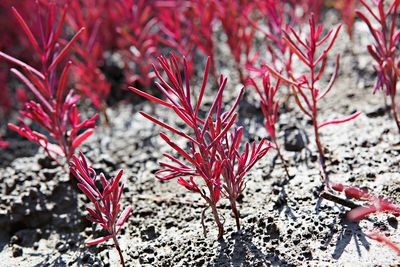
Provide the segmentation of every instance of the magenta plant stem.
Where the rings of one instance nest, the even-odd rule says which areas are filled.
[[[324,72],[328,60],[327,56],[335,41],[341,28],[341,24],[334,30],[328,31],[325,36],[321,36],[323,30],[322,25],[316,25],[314,16],[312,14],[309,23],[310,30],[309,35],[305,40],[301,40],[300,35],[290,26],[290,32],[284,31],[284,40],[290,49],[309,70],[305,73],[299,74],[289,73],[289,79],[282,76],[281,72],[268,65],[266,67],[270,73],[283,82],[289,84],[296,102],[299,107],[311,120],[313,125],[315,142],[318,150],[321,177],[327,187],[329,184],[329,179],[326,170],[324,148],[321,143],[319,131],[322,127],[329,125],[339,124],[353,120],[360,115],[359,111],[345,118],[327,121],[319,124],[317,117],[318,113],[318,101],[325,97],[332,88],[338,74],[340,62],[340,55],[336,56],[336,66],[329,82],[325,89],[319,88],[317,84]],[[318,53],[319,48],[325,44],[326,46],[323,51]],[[289,59],[289,66],[291,59]]]
[[[278,156],[281,160],[286,174],[287,178],[290,179],[290,175],[288,169],[287,163],[283,156],[281,152],[280,147],[278,143],[278,140],[275,138],[273,138],[273,141],[278,154]]]
[[[113,234],[113,239],[115,247],[118,252],[120,258],[120,262],[123,267],[125,267],[125,264],[122,252],[119,245],[118,241],[115,234]]]
[[[324,150],[323,145],[321,144],[319,132],[318,125],[316,117],[316,113],[315,112],[313,119],[312,118],[313,124],[315,139],[316,144],[319,156],[317,157],[319,158],[320,170],[322,178],[322,179],[325,183],[325,185],[327,185],[329,181],[328,175],[326,171],[326,168]]]
[[[222,239],[223,238],[224,228],[223,224],[221,222],[217,209],[215,204],[210,201],[209,204],[211,208],[213,216],[218,228],[218,239]]]
[[[236,225],[238,232],[240,229],[240,216],[239,212],[237,208],[236,201],[236,199],[230,199],[231,208],[234,216],[235,218]]]

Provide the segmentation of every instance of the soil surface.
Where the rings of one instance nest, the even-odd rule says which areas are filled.
[[[311,124],[303,115],[291,97],[279,119],[279,137],[284,158],[288,160],[289,172],[294,176],[282,186],[286,173],[274,150],[269,152],[246,177],[247,186],[239,201],[242,229],[237,231],[226,200],[220,201],[220,210],[225,219],[225,233],[223,241],[216,241],[217,231],[210,213],[206,213],[207,237],[203,237],[203,229],[200,222],[201,213],[206,204],[201,198],[172,181],[160,182],[153,176],[164,153],[173,151],[158,135],[160,129],[137,113],[142,110],[174,125],[177,117],[163,109],[143,103],[135,105],[120,103],[107,110],[111,123],[110,127],[99,127],[92,138],[84,144],[82,149],[97,171],[114,176],[120,168],[124,169],[125,190],[122,205],[133,205],[133,214],[123,228],[119,239],[128,266],[297,266],[351,266],[394,265],[400,263],[399,257],[387,247],[367,237],[369,231],[378,229],[395,241],[399,241],[398,220],[391,215],[372,216],[358,224],[346,220],[347,208],[320,198],[321,184]],[[86,198],[76,187],[75,180],[71,180],[66,170],[51,163],[43,151],[10,133],[6,137],[12,145],[0,154],[0,260],[3,266],[118,266],[119,257],[111,242],[88,248],[84,244],[85,240],[99,235],[100,231],[84,218]],[[354,38],[351,42],[343,30],[334,51],[341,54],[341,68],[338,80],[328,97],[320,105],[320,121],[339,118],[360,110],[363,114],[350,123],[322,128],[322,141],[327,150],[327,164],[330,177],[333,181],[370,188],[375,193],[385,195],[400,203],[400,150],[398,130],[387,109],[381,92],[371,94],[375,76],[371,58],[366,50],[368,30],[362,23],[356,21]],[[267,135],[256,93],[249,88],[239,107],[239,124],[245,126],[247,138],[256,140]],[[229,77],[228,87],[225,93],[226,103],[230,103],[240,87],[230,61],[221,71]],[[230,59],[228,50],[221,46],[219,53],[222,59]],[[211,103],[215,91],[209,88],[206,103]],[[334,53],[331,53],[332,62],[328,67],[328,74],[333,72]],[[327,15],[327,25],[335,23],[334,16]]]

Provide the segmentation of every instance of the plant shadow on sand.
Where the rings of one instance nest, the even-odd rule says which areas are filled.
[[[270,265],[291,266],[286,260],[279,257],[279,251],[277,250],[269,253],[265,253],[253,243],[253,238],[255,235],[253,227],[247,228],[232,234],[227,240],[223,239],[219,241],[219,253],[210,265],[211,266],[265,266]],[[272,235],[269,238],[275,239],[280,237]]]

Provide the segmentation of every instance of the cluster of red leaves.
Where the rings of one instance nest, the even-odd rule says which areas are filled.
[[[316,21],[320,21],[321,19],[321,14],[324,4],[324,0],[287,0],[288,3],[296,9],[299,9],[295,12],[300,12],[300,15],[297,15],[298,19],[296,20],[302,24],[307,21],[311,14],[314,14]]]
[[[153,59],[154,60],[158,49],[157,36],[157,32],[155,28],[157,22],[155,12],[156,9],[153,1],[139,0],[126,0],[122,1],[118,1],[113,9],[120,21],[116,31],[121,35],[118,39],[118,46],[125,62],[126,75],[128,84],[139,83],[142,87],[148,89],[151,85],[155,74],[151,71]],[[134,65],[132,67],[132,61]]]
[[[277,93],[278,93],[281,81],[278,79],[275,85],[271,84],[270,74],[268,73],[263,76],[262,83],[262,91],[261,89],[253,78],[249,80],[251,84],[256,90],[260,98],[261,105],[261,109],[264,116],[264,121],[266,129],[274,144],[277,151],[278,155],[282,161],[288,179],[290,176],[286,162],[281,152],[276,132],[276,125],[278,120],[279,104],[280,106],[279,100],[276,99]]]
[[[185,13],[190,6],[190,2],[183,1],[179,3],[175,1],[170,2],[166,1],[156,1],[157,11],[157,26],[159,27],[160,31],[157,37],[158,42],[174,50],[178,54],[187,58],[188,66],[188,70],[191,75],[193,72],[193,60],[192,62],[193,51],[195,44],[191,41],[192,31],[191,23],[189,23],[190,19]]]
[[[33,8],[34,1],[19,1],[16,4],[15,1],[9,0],[0,1],[0,24],[1,34],[0,51],[8,53],[14,53],[18,55],[18,58],[22,58],[24,59],[28,57],[30,51],[27,49],[27,45],[26,39],[19,38],[18,33],[12,25],[16,24],[15,23],[15,19],[10,11],[12,6],[15,5],[19,9],[24,10],[28,10]],[[10,114],[13,110],[14,100],[12,97],[11,91],[8,85],[8,77],[5,72],[0,72],[0,120],[5,121]],[[1,62],[0,64],[1,68],[5,67]]]
[[[212,72],[217,79],[217,75],[215,74],[214,55],[213,27],[216,19],[216,8],[219,1],[211,0],[200,0],[198,1],[157,1],[155,4],[157,8],[157,24],[160,29],[160,34],[156,37],[159,43],[168,47],[178,54],[186,57],[188,66],[189,73],[193,74],[193,64],[191,59],[193,58],[197,48],[204,54],[211,57],[212,67]]]
[[[319,130],[327,125],[338,124],[346,122],[354,119],[361,114],[357,112],[347,118],[332,120],[320,123],[318,119],[318,102],[325,97],[332,88],[336,80],[339,68],[339,54],[336,58],[336,65],[335,70],[326,88],[322,91],[318,86],[318,82],[324,74],[328,59],[328,53],[331,49],[339,33],[341,26],[327,32],[325,36],[321,35],[323,30],[322,25],[316,26],[314,17],[312,15],[309,21],[309,33],[304,41],[301,39],[299,34],[290,26],[290,32],[284,31],[284,40],[289,48],[292,52],[308,70],[306,73],[297,74],[295,73],[289,73],[289,77],[284,77],[279,71],[268,65],[267,66],[268,71],[274,76],[283,82],[290,85],[297,104],[304,114],[311,119],[313,125],[315,142],[318,150],[321,167],[321,172],[326,182],[328,178],[325,169],[325,162],[324,149],[321,143]],[[319,51],[321,47],[325,47],[322,52]]]
[[[376,194],[371,193],[366,189],[356,187],[352,186],[347,186],[340,183],[333,183],[329,186],[335,191],[344,193],[347,198],[362,201],[368,204],[354,208],[347,214],[347,218],[352,221],[359,221],[367,218],[371,215],[377,213],[390,213],[396,216],[400,216],[400,206],[396,205],[391,201],[384,197],[375,195]],[[400,255],[400,246],[395,244],[387,238],[381,234],[377,232],[373,232],[368,235],[369,237],[390,247]]]
[[[284,30],[289,30],[289,26],[293,26],[297,20],[295,9],[292,5],[287,5],[287,2],[282,1],[267,0],[269,1],[258,1],[256,4],[256,8],[261,17],[259,21],[264,18],[266,27],[262,27],[263,25],[254,21],[253,19],[247,18],[253,27],[265,35],[265,42],[267,51],[270,57],[269,62],[277,69],[284,67],[288,73],[291,71],[291,60],[292,54],[283,40]],[[247,68],[256,72],[264,74],[265,72],[265,62],[262,62],[262,68],[258,69],[253,66],[248,65]],[[286,58],[285,55],[288,52],[289,54]]]
[[[205,227],[203,222],[205,210],[210,207],[219,231],[218,238],[222,237],[224,230],[217,209],[217,204],[220,199],[221,195],[229,200],[236,220],[237,228],[240,229],[239,218],[239,213],[236,206],[236,200],[245,187],[244,176],[254,165],[257,161],[267,153],[271,145],[264,139],[257,143],[246,143],[244,151],[240,152],[240,146],[243,130],[240,126],[232,129],[238,114],[235,110],[244,91],[243,88],[229,110],[223,112],[222,96],[228,79],[221,75],[219,81],[219,88],[215,98],[205,118],[200,117],[200,110],[207,82],[210,65],[210,58],[208,58],[201,88],[194,101],[191,97],[194,93],[189,83],[190,79],[186,60],[183,58],[183,77],[182,77],[177,58],[172,54],[169,62],[164,56],[157,59],[168,78],[169,82],[164,79],[159,71],[154,67],[155,72],[161,83],[155,83],[168,101],[162,100],[135,88],[129,88],[134,92],[160,105],[173,110],[176,114],[188,127],[191,131],[190,135],[183,132],[141,111],[143,116],[167,130],[184,138],[188,143],[189,151],[187,152],[163,133],[159,133],[161,137],[181,156],[188,162],[186,163],[168,153],[163,155],[173,163],[160,162],[160,165],[164,168],[156,173],[158,180],[168,180],[179,177],[177,182],[191,191],[199,193],[209,206],[203,211],[202,218],[203,227]],[[201,182],[195,178],[202,178]]]
[[[216,4],[211,0],[198,0],[196,1],[192,1],[191,4],[186,11],[186,17],[189,18],[187,21],[189,23],[191,31],[192,31],[190,37],[193,44],[205,55],[210,57],[212,63],[211,67],[213,75],[217,77],[215,68],[214,53],[215,46],[213,38],[213,28],[215,20],[216,12]]]
[[[101,41],[99,32],[103,25],[102,13],[98,12],[102,9],[96,8],[97,2],[96,0],[86,1],[72,0],[71,7],[67,17],[70,26],[76,33],[82,26],[86,29],[81,35],[75,46],[75,58],[73,61],[72,71],[76,81],[75,88],[81,94],[89,98],[94,107],[98,110],[104,110],[106,107],[106,101],[110,92],[111,86],[103,73],[99,68],[104,65],[103,53],[106,46]]]
[[[246,84],[247,76],[244,72],[244,66],[249,65],[253,65],[258,56],[257,54],[252,54],[252,52],[254,41],[255,28],[250,25],[247,18],[250,17],[254,7],[252,1],[219,0],[215,2],[217,11],[216,15],[220,21],[227,38],[227,43],[230,49],[238,71],[240,80],[242,84]]]
[[[343,22],[346,26],[346,30],[350,38],[352,38],[353,30],[354,23],[356,15],[356,12],[355,12],[358,1],[359,0],[339,0],[334,2],[334,7],[338,10],[340,11],[342,18]]]
[[[34,96],[37,101],[28,101],[20,112],[19,120],[22,125],[9,124],[9,128],[17,132],[22,136],[43,147],[49,156],[61,164],[56,157],[60,156],[68,160],[72,157],[75,149],[92,134],[97,115],[82,122],[76,105],[79,100],[79,96],[75,95],[73,90],[67,89],[68,83],[68,75],[71,63],[64,63],[69,51],[84,29],[80,29],[62,49],[60,44],[65,42],[59,37],[62,32],[68,6],[64,6],[61,13],[58,13],[55,2],[50,2],[44,6],[46,17],[42,16],[42,7],[38,2],[37,6],[38,10],[39,31],[35,34],[41,38],[37,40],[32,30],[14,7],[13,12],[20,25],[41,62],[40,67],[42,71],[7,54],[0,52],[0,57],[21,68],[23,72],[13,68],[10,70],[27,87]],[[28,125],[24,123],[23,118],[28,118],[35,122],[51,135],[55,143],[51,143],[47,136],[32,130]],[[60,17],[58,23],[56,17]],[[85,132],[79,132],[86,128]]]
[[[377,90],[381,89],[386,91],[386,95],[390,96],[393,115],[398,128],[400,132],[400,120],[398,112],[398,108],[396,103],[397,85],[398,77],[400,77],[400,57],[398,53],[398,48],[400,40],[400,31],[398,28],[399,10],[400,0],[395,0],[385,8],[385,0],[377,0],[372,2],[372,4],[363,0],[360,1],[367,11],[368,16],[359,10],[356,11],[357,15],[366,23],[372,36],[374,41],[374,45],[368,45],[368,51],[375,61],[374,66],[378,76],[373,90],[374,94]]]
[[[74,155],[70,165],[70,172],[75,176],[78,181],[78,187],[90,200],[94,207],[94,209],[89,207],[86,208],[89,214],[86,218],[90,221],[98,224],[107,231],[109,235],[97,238],[86,242],[87,245],[95,245],[106,241],[112,239],[117,250],[120,256],[121,263],[124,267],[124,261],[120,247],[118,243],[117,236],[121,228],[128,218],[132,211],[132,207],[129,206],[120,213],[121,209],[120,200],[124,188],[124,184],[120,182],[123,174],[123,170],[120,170],[116,176],[109,181],[104,176],[102,172],[99,176],[99,179],[103,188],[101,191],[96,183],[98,176],[93,168],[89,167],[85,156],[80,151],[80,158]]]
[[[279,101],[275,99],[280,86],[280,82],[279,78],[275,85],[272,85],[270,80],[270,75],[268,74],[263,77],[262,87],[262,91],[256,83],[254,79],[251,79],[251,83],[255,88],[261,100],[261,107],[263,114],[265,118],[265,126],[269,134],[274,141],[277,139],[275,125],[278,119]]]

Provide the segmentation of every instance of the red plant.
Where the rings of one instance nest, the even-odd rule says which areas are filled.
[[[264,116],[266,129],[270,136],[274,144],[277,151],[278,155],[281,160],[288,178],[290,177],[286,161],[283,157],[281,152],[280,147],[276,133],[276,129],[275,125],[278,119],[279,101],[275,99],[280,86],[281,81],[278,79],[275,85],[272,85],[270,79],[270,75],[269,73],[263,76],[262,85],[262,91],[254,79],[250,78],[250,83],[254,86],[260,98],[261,104],[261,108]]]
[[[306,22],[309,17],[313,14],[314,14],[315,18],[316,21],[320,21],[322,9],[324,4],[324,0],[286,0],[295,8],[301,8],[302,12],[301,13],[302,16],[298,19],[300,23]]]
[[[367,235],[370,238],[387,246],[397,253],[399,256],[400,254],[400,245],[396,244],[390,240],[390,239],[383,235],[379,233],[375,232],[372,232]]]
[[[168,180],[178,177],[178,183],[188,189],[201,195],[208,205],[202,212],[202,223],[205,235],[204,214],[207,208],[211,208],[214,219],[218,227],[218,238],[222,238],[224,230],[216,207],[221,195],[229,199],[236,221],[237,228],[240,229],[239,216],[236,204],[237,198],[245,187],[244,176],[257,161],[268,152],[271,145],[264,139],[258,144],[246,144],[243,152],[239,152],[239,147],[243,131],[241,127],[231,130],[237,117],[235,110],[244,91],[243,88],[229,111],[222,112],[222,96],[228,79],[220,75],[218,92],[205,118],[201,118],[199,113],[206,86],[210,64],[210,58],[208,58],[201,88],[194,102],[191,98],[193,92],[189,83],[188,67],[185,59],[183,59],[183,77],[181,77],[178,61],[172,54],[169,62],[165,57],[158,57],[160,65],[167,75],[169,82],[164,79],[155,67],[155,72],[161,83],[155,83],[168,100],[164,101],[135,88],[129,88],[134,92],[160,105],[173,110],[176,114],[191,130],[191,134],[189,135],[141,111],[143,116],[167,130],[182,137],[188,141],[189,145],[188,153],[164,134],[160,133],[161,137],[188,162],[188,164],[169,154],[163,154],[173,163],[159,162],[163,169],[156,173],[158,180]],[[203,182],[197,181],[197,177],[202,178]],[[204,188],[199,184],[205,184]],[[190,177],[185,180],[185,176]]]
[[[130,84],[137,82],[146,89],[149,89],[155,76],[151,70],[153,61],[155,58],[158,47],[157,46],[156,31],[155,26],[157,21],[156,20],[154,3],[144,0],[125,0],[123,1],[118,1],[112,8],[120,21],[116,31],[121,35],[118,39],[118,45],[125,61],[125,65],[127,81]],[[130,66],[132,61],[135,66]]]
[[[393,202],[382,196],[378,196],[370,192],[366,189],[364,189],[352,186],[347,186],[340,183],[333,183],[329,186],[335,191],[344,193],[348,199],[353,199],[362,201],[368,204],[360,206],[350,203],[352,205],[346,205],[352,208],[350,212],[348,212],[347,217],[349,220],[358,222],[359,221],[367,218],[369,215],[377,213],[390,213],[396,216],[396,217],[400,216],[400,206],[393,203]],[[391,241],[386,237],[379,233],[375,232],[372,232],[366,235],[375,240],[388,246],[395,251],[400,255],[400,246],[396,244]],[[348,200],[342,200],[336,197],[332,198],[327,198],[336,202],[346,203]],[[322,197],[331,196],[325,192],[321,195]],[[335,201],[335,200],[339,199],[339,201]]]
[[[5,142],[1,136],[0,137],[0,149],[4,149],[8,147],[9,145],[9,144],[6,140]]]
[[[116,176],[109,181],[105,177],[102,172],[98,177],[93,168],[89,167],[85,156],[80,151],[80,157],[73,155],[73,159],[70,163],[70,172],[75,176],[78,181],[78,187],[90,200],[94,207],[94,209],[89,207],[86,208],[89,214],[86,218],[90,221],[98,224],[107,231],[109,235],[97,238],[86,242],[87,245],[95,245],[106,241],[112,239],[120,257],[121,266],[125,266],[123,255],[117,239],[117,236],[121,228],[127,220],[132,211],[132,206],[127,206],[120,215],[121,207],[120,200],[124,188],[124,184],[120,182],[124,170],[120,170]],[[96,183],[99,177],[103,189],[100,190]]]
[[[93,133],[93,130],[98,114],[80,123],[80,115],[76,105],[79,100],[79,96],[75,95],[73,90],[67,90],[66,87],[68,83],[68,73],[72,63],[63,64],[67,55],[71,48],[83,31],[83,27],[61,50],[60,44],[61,40],[60,35],[62,31],[68,6],[64,6],[62,13],[58,16],[55,2],[50,2],[46,8],[46,18],[41,17],[41,8],[38,3],[39,14],[38,19],[41,30],[38,34],[40,38],[39,42],[35,37],[29,26],[15,8],[12,9],[14,14],[39,58],[41,59],[41,71],[7,54],[0,52],[0,57],[12,63],[21,68],[23,72],[13,68],[11,70],[25,85],[35,97],[37,102],[31,101],[25,103],[25,108],[21,110],[19,120],[22,126],[17,126],[11,123],[9,124],[9,128],[17,132],[22,136],[43,147],[50,157],[61,165],[56,156],[64,157],[68,161],[72,156],[75,149]],[[24,123],[23,118],[28,118],[40,125],[43,129],[47,131],[53,139],[55,143],[51,143],[45,135],[32,130],[28,125]],[[57,24],[56,17],[61,17]],[[80,133],[83,128],[87,128],[84,132]]]
[[[191,30],[191,34],[190,36],[191,40],[200,51],[205,55],[210,57],[212,63],[211,67],[211,71],[217,81],[218,77],[216,73],[215,58],[214,53],[215,47],[213,35],[214,31],[213,28],[215,20],[216,14],[216,6],[213,0],[198,0],[196,1],[192,1],[188,10],[186,13],[187,21]]]
[[[256,10],[260,17],[258,20],[262,23],[257,23],[254,19],[247,17],[248,20],[254,28],[265,35],[265,41],[267,53],[270,58],[269,62],[278,70],[282,69],[288,73],[291,73],[291,61],[293,53],[288,47],[287,43],[284,40],[284,32],[289,31],[291,27],[301,23],[301,18],[298,17],[296,11],[296,5],[289,4],[287,1],[281,1],[268,0],[264,1],[256,1],[255,6]],[[261,69],[253,65],[248,65],[247,67],[250,71],[254,71],[259,74],[264,75],[266,71],[265,62],[261,62]]]
[[[346,30],[351,40],[352,37],[354,22],[356,14],[355,9],[356,11],[357,0],[340,0],[334,2],[334,7],[337,9],[341,12],[342,19],[344,23],[346,26]]]
[[[318,150],[321,169],[321,174],[327,185],[328,179],[325,163],[324,149],[320,139],[320,129],[328,125],[343,123],[354,119],[361,114],[357,112],[347,118],[328,121],[320,123],[318,119],[318,102],[327,95],[333,86],[338,74],[339,66],[339,54],[336,58],[336,67],[334,72],[327,87],[323,91],[318,87],[317,83],[321,78],[324,72],[328,59],[327,55],[334,43],[338,35],[341,25],[334,30],[330,30],[325,36],[321,36],[323,28],[321,24],[316,28],[314,16],[311,16],[309,23],[310,31],[306,40],[302,40],[292,27],[290,31],[293,37],[286,30],[284,39],[290,49],[308,69],[307,73],[298,75],[291,73],[288,78],[283,77],[277,70],[267,65],[268,70],[276,77],[282,81],[290,85],[297,104],[304,114],[312,120],[314,131],[315,142]],[[318,55],[318,51],[321,46],[325,46],[324,50]]]
[[[214,0],[200,0],[198,1],[157,1],[156,5],[158,9],[157,15],[158,25],[160,29],[160,34],[157,39],[161,43],[173,49],[177,53],[186,57],[190,74],[193,73],[192,59],[196,48],[200,50],[205,55],[211,57],[211,69],[217,81],[218,77],[215,73],[214,51],[213,28],[216,15],[216,5]]]
[[[369,203],[367,206],[363,206],[357,207],[351,210],[348,214],[348,218],[353,221],[358,221],[366,218],[371,214],[379,212],[388,212],[392,213],[396,215],[400,215],[400,207],[394,204],[386,198],[372,194],[366,189],[362,189],[355,187],[351,186],[347,186],[339,183],[331,184],[331,188],[338,192],[343,192],[346,196],[348,198],[365,201]]]
[[[191,4],[184,1],[180,2],[176,1],[156,1],[157,13],[157,26],[159,30],[157,37],[157,41],[161,44],[165,45],[173,50],[173,52],[182,56],[188,59],[188,70],[191,75],[193,72],[193,66],[192,61],[194,49],[194,44],[191,37],[194,34],[192,26],[190,22],[193,18],[188,17],[186,13]]]
[[[374,11],[372,6],[363,0],[360,0],[361,4],[365,7],[372,19],[371,19],[359,10],[356,11],[357,15],[366,23],[374,40],[374,45],[368,45],[368,51],[375,61],[374,67],[378,75],[373,91],[374,94],[378,89],[386,90],[386,94],[391,98],[391,107],[394,119],[400,132],[400,120],[397,108],[396,98],[397,92],[397,87],[398,76],[400,76],[400,58],[398,54],[399,49],[398,48],[400,37],[400,30],[396,29],[398,19],[399,15],[398,10],[399,10],[400,0],[396,0],[391,3],[385,11],[385,0],[379,0],[373,1],[373,5],[378,11]],[[373,26],[375,22],[379,26],[377,27]]]
[[[253,55],[252,52],[255,30],[249,23],[247,18],[249,17],[253,9],[254,5],[251,1],[227,0],[214,0],[217,11],[216,17],[221,21],[223,29],[227,37],[227,43],[230,49],[235,62],[241,83],[246,85],[247,76],[244,71],[244,67],[247,65],[253,65],[254,61],[257,59],[258,55],[257,53]]]
[[[99,38],[99,31],[101,30],[103,22],[99,8],[95,8],[98,1],[83,1],[75,0],[71,2],[71,7],[69,10],[67,19],[73,30],[78,32],[81,27],[85,27],[85,30],[81,35],[75,46],[75,56],[73,68],[73,72],[76,82],[75,86],[78,92],[89,98],[96,109],[102,111],[105,115],[106,101],[110,92],[111,86],[107,81],[105,76],[100,69],[104,62],[103,61],[104,45]]]

